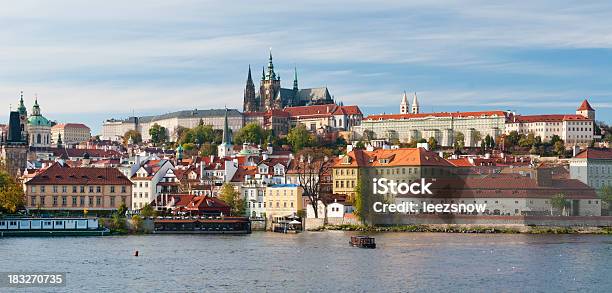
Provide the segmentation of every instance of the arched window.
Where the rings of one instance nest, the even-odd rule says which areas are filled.
[[[41,144],[41,135],[39,134],[37,134],[37,136],[36,140],[37,144]]]

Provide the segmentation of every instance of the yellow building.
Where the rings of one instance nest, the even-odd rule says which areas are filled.
[[[355,192],[355,187],[358,183],[360,171],[360,167],[364,167],[364,164],[368,162],[363,160],[363,152],[349,152],[348,154],[340,158],[336,159],[332,168],[333,184],[333,194],[342,194],[347,196],[347,200],[351,202],[354,198]]]
[[[26,188],[25,193],[26,209],[30,210],[34,209],[57,210],[81,210],[85,209],[92,210],[117,210],[123,202],[129,208],[131,204],[131,195],[132,185],[131,181],[115,168],[91,168],[87,167],[77,168],[71,168],[66,165],[55,163],[25,183]]]
[[[297,215],[298,211],[303,210],[304,206],[302,196],[302,189],[296,184],[280,184],[266,187],[265,194],[265,201],[264,205],[267,219],[281,218],[293,215]]]

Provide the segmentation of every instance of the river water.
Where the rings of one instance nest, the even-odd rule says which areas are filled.
[[[302,233],[297,235],[259,232],[240,236],[200,235],[157,235],[102,237],[24,238],[0,238],[0,271],[49,272],[67,272],[67,286],[58,290],[64,292],[328,292],[404,292],[408,291],[495,292],[610,292],[612,285],[612,236],[578,235],[507,235],[420,233],[375,233],[378,248],[373,250],[348,247],[349,232],[327,231]],[[14,289],[0,288],[0,292],[25,292],[54,291],[50,289]],[[140,256],[133,256],[134,250],[139,250]]]

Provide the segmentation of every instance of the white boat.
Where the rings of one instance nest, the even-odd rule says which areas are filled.
[[[0,218],[0,237],[7,236],[56,236],[99,235],[108,235],[109,229],[99,227],[99,223],[97,218]]]

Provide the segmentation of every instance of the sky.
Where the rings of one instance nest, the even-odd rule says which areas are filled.
[[[612,123],[612,3],[604,1],[480,1],[231,1],[113,1],[21,1],[5,2],[0,10],[0,105],[0,123],[6,123],[10,106],[16,107],[20,91],[24,91],[26,106],[30,109],[37,94],[43,114],[53,121],[86,123],[97,135],[104,119],[156,114],[185,109],[236,108],[241,110],[248,65],[252,66],[257,88],[262,66],[266,66],[270,47],[284,87],[292,87],[293,67],[297,68],[301,88],[327,86],[334,97],[345,104],[358,104],[365,114],[397,113],[403,92],[416,92],[423,112],[442,111],[511,110],[522,114],[573,113],[585,97],[596,110],[596,119]]]

